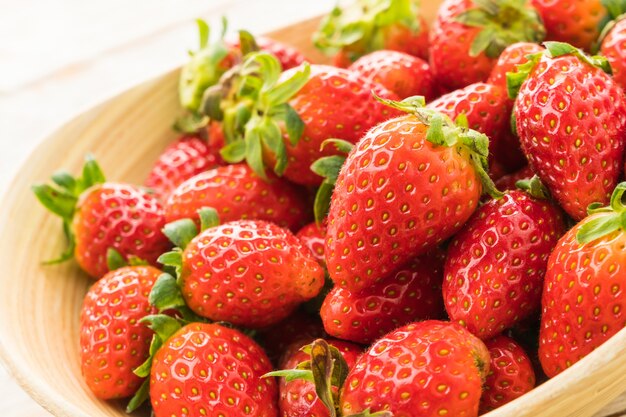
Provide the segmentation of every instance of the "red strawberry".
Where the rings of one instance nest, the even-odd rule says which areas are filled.
[[[326,225],[324,224],[319,225],[316,223],[312,223],[305,226],[297,232],[296,236],[301,240],[304,246],[308,247],[321,265],[325,265],[324,244],[326,233]]]
[[[435,97],[435,83],[429,65],[421,59],[405,53],[388,50],[381,50],[365,55],[354,62],[348,69],[361,75],[370,81],[381,84],[394,93],[400,98],[404,98],[416,95],[424,96],[428,101]]]
[[[447,117],[429,109],[418,108],[419,102],[390,103],[416,112],[419,116],[409,114],[380,124],[368,132],[349,154],[338,176],[329,213],[325,254],[329,274],[336,285],[354,292],[359,292],[393,273],[410,260],[432,248],[458,231],[476,208],[483,189],[482,180],[490,191],[495,192],[485,172],[488,141],[484,135],[455,126]]]
[[[609,207],[590,210],[592,214],[579,223],[561,238],[550,257],[543,291],[539,354],[543,369],[549,377],[555,376],[584,357],[625,326],[626,297],[624,291],[626,287],[626,250],[626,233],[623,227],[626,216],[626,208],[622,199],[626,190],[626,183],[620,183],[614,192]]]
[[[360,343],[368,344],[394,329],[414,321],[440,318],[445,315],[441,293],[441,286],[443,279],[443,253],[435,251],[413,260],[394,274],[358,293],[353,293],[344,288],[336,287],[326,296],[320,312],[326,331],[332,336]]]
[[[484,343],[488,347],[491,360],[489,370],[483,389],[480,407],[481,414],[489,412],[521,396],[535,387],[535,375],[531,361],[523,349],[512,339],[505,336],[498,336]]]
[[[388,411],[395,416],[439,417],[445,415],[463,417],[477,417],[481,392],[482,379],[489,371],[489,354],[484,344],[459,325],[437,321],[427,321],[408,325],[393,331],[373,344],[358,360],[346,378],[340,400],[340,408],[344,415],[351,415],[370,409],[371,412]]]
[[[525,42],[519,42],[510,45],[503,50],[496,63],[493,67],[489,76],[487,83],[495,85],[506,90],[507,86],[507,78],[506,74],[509,72],[518,72],[518,66],[526,63],[528,60],[527,56],[530,55],[542,52],[544,48],[535,43]]]
[[[498,189],[502,191],[511,191],[519,189],[517,188],[516,183],[521,180],[529,180],[535,175],[530,166],[527,166],[511,174],[503,176],[496,181],[495,184]]]
[[[564,231],[562,215],[557,208],[547,201],[532,197],[520,190],[510,192],[498,199],[493,199],[478,209],[462,231],[454,237],[448,249],[443,287],[445,305],[451,320],[460,322],[481,339],[491,338],[537,310],[540,306],[542,286],[548,258],[557,241]]]
[[[380,0],[359,0],[344,8],[337,6],[322,21],[318,30],[313,37],[316,47],[328,56],[333,56],[334,65],[345,68],[362,56],[375,51],[384,49],[402,52],[424,59],[428,58],[428,27],[424,18],[420,16],[419,2],[413,0],[409,1],[395,0],[388,1]]]
[[[307,60],[305,56],[297,49],[289,45],[267,37],[260,36],[255,39],[257,45],[260,50],[268,52],[275,56],[280,63],[283,70],[286,70],[297,67]]]
[[[437,17],[430,34],[430,65],[438,83],[450,90],[463,87],[473,83],[485,81],[488,77],[500,54],[506,46],[520,41],[537,42],[541,41],[545,34],[544,28],[535,10],[524,2],[512,0],[505,0],[482,2],[475,2],[471,0],[445,0],[440,7]]]
[[[118,269],[107,274],[90,288],[84,300],[81,312],[80,335],[81,359],[81,368],[84,380],[96,397],[103,399],[123,398],[132,395],[141,385],[142,379],[134,374],[133,370],[143,363],[148,357],[152,331],[138,321],[147,315],[156,312],[149,304],[148,297],[152,286],[161,272],[155,268],[148,266],[132,266]]]
[[[168,417],[181,415],[197,417],[208,416],[242,417],[246,416],[265,417],[278,417],[277,396],[277,384],[273,378],[260,378],[271,369],[271,364],[262,349],[251,339],[239,331],[216,324],[192,323],[182,328],[172,336],[155,355],[150,375],[150,396],[155,417]]]
[[[283,320],[301,303],[316,296],[324,284],[324,271],[310,251],[290,232],[271,223],[260,221],[241,220],[206,229],[192,240],[186,247],[182,255],[182,270],[179,279],[183,296],[188,306],[198,315],[216,321],[225,321],[241,326],[255,328],[267,326]]]
[[[599,53],[607,59],[611,66],[613,74],[613,78],[622,88],[626,88],[626,19],[623,17],[606,27],[606,33],[602,39]]]
[[[533,58],[524,69],[509,79],[513,93],[519,89],[515,110],[517,129],[523,149],[533,170],[539,175],[554,197],[570,216],[579,221],[585,216],[587,206],[595,202],[606,203],[617,182],[622,170],[626,130],[626,104],[623,91],[601,68],[608,69],[606,61],[599,58],[591,58],[567,44],[545,42],[547,51]]]
[[[135,256],[154,264],[161,253],[172,247],[161,230],[165,223],[162,207],[157,199],[142,189],[132,185],[106,182],[100,168],[94,160],[88,157],[81,178],[74,178],[66,172],[55,173],[52,178],[56,186],[44,185],[35,185],[32,190],[43,205],[64,220],[64,231],[70,242],[68,249],[57,262],[63,261],[74,257],[82,269],[94,278],[100,278],[109,271],[107,264],[107,254],[111,248],[124,258]]]
[[[309,211],[305,204],[303,192],[285,181],[271,176],[268,182],[259,177],[245,163],[220,167],[199,174],[180,185],[170,196],[165,207],[165,216],[168,222],[184,218],[197,218],[197,210],[204,207],[214,208],[219,214],[221,221],[225,222],[242,219],[257,219],[275,222],[279,225],[293,229],[297,229],[309,220]]]

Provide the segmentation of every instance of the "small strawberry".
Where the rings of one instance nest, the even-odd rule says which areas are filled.
[[[493,67],[489,76],[487,83],[497,86],[506,90],[507,88],[507,78],[506,74],[509,72],[518,73],[518,66],[525,64],[528,60],[527,56],[542,52],[544,48],[538,44],[527,42],[519,42],[510,45],[505,48],[500,55],[496,63]]]
[[[328,271],[335,284],[354,292],[358,292],[387,277],[412,259],[434,247],[458,231],[476,208],[485,183],[487,191],[498,195],[486,173],[488,139],[478,132],[454,125],[450,119],[434,110],[421,108],[418,98],[398,103],[385,101],[390,105],[415,113],[399,117],[380,124],[368,132],[349,154],[339,174],[333,194],[328,220],[328,227],[325,251]]]
[[[245,55],[250,52],[259,51],[259,50],[267,52],[275,56],[278,60],[283,70],[287,70],[299,66],[308,60],[299,50],[289,45],[268,37],[260,36],[255,38],[249,33],[241,30],[238,42],[234,43],[234,46],[241,49],[242,54]],[[242,37],[247,45],[243,48],[240,48]]]
[[[558,243],[550,257],[543,290],[539,354],[543,369],[550,378],[573,365],[619,331],[625,327],[626,298],[623,291],[626,287],[626,252],[624,248],[626,244],[626,207],[623,202],[626,185],[623,181],[617,186],[611,198],[609,207],[600,208],[596,205],[590,207],[590,215],[567,232]]]
[[[473,83],[485,81],[488,77],[500,54],[507,46],[516,42],[540,42],[546,33],[536,11],[523,0],[487,0],[483,1],[461,0],[445,0],[440,7],[437,17],[430,34],[430,65],[438,83],[449,90],[463,87]]]
[[[558,208],[547,201],[518,190],[506,193],[503,197],[491,200],[477,210],[461,232],[455,236],[449,246],[445,267],[445,277],[443,291],[446,308],[451,319],[464,325],[474,334],[484,340],[491,338],[540,308],[543,279],[550,254],[565,229],[562,216]],[[538,195],[537,190],[531,189],[532,195]]]
[[[546,51],[533,57],[519,72],[509,77],[510,92],[514,95],[518,91],[515,109],[515,118],[520,141],[531,166],[566,212],[577,221],[584,218],[587,205],[596,202],[607,203],[622,171],[626,131],[626,102],[623,91],[604,70],[610,70],[607,61],[599,57],[590,57],[569,45],[555,42],[545,42]]]
[[[415,0],[359,0],[344,8],[337,6],[322,21],[318,30],[314,35],[313,39],[317,48],[327,55],[334,56],[334,64],[339,67],[347,67],[362,56],[375,51],[384,49],[402,52],[424,59],[428,58],[428,28],[425,20],[420,15],[420,2]]]
[[[74,257],[82,269],[95,279],[102,278],[109,270],[107,263],[107,255],[112,248],[125,259],[134,256],[155,264],[160,254],[172,247],[161,230],[165,223],[162,207],[157,199],[139,187],[127,184],[105,182],[105,177],[95,161],[89,156],[83,168],[82,176],[76,179],[66,172],[55,173],[52,178],[55,185],[38,184],[33,186],[33,191],[40,202],[49,210],[63,219],[64,232],[69,241],[68,249],[53,263],[65,261]]]
[[[296,230],[309,220],[309,211],[305,204],[303,192],[284,180],[271,176],[267,182],[255,174],[251,168],[244,164],[236,164],[219,167],[199,174],[187,180],[172,192],[165,205],[165,219],[169,222],[185,218],[197,218],[197,210],[204,207],[215,208],[223,222],[243,219],[272,221],[281,226]]]
[[[369,410],[370,412],[387,411],[387,415],[402,416],[438,417],[443,416],[474,417],[478,415],[482,381],[489,369],[489,354],[484,344],[459,325],[436,320],[410,324],[395,330],[373,344],[358,360],[347,376],[340,399],[340,410],[346,416]]]
[[[240,331],[216,324],[200,323],[190,323],[172,335],[155,355],[150,375],[150,397],[155,417],[167,417],[183,415],[196,417],[207,416],[242,417],[246,416],[265,417],[278,417],[277,396],[277,385],[274,378],[261,378],[266,373],[271,371],[271,364],[261,347]]]
[[[480,407],[481,414],[489,412],[525,394],[535,387],[535,375],[531,361],[521,346],[512,339],[505,336],[498,336],[485,342],[491,357],[489,371],[483,389]]]
[[[612,68],[613,78],[622,89],[626,88],[626,15],[607,25],[603,33],[599,53],[607,59]]]
[[[445,316],[441,291],[441,286],[443,279],[443,252],[435,251],[412,260],[404,267],[377,283],[357,293],[353,293],[347,289],[336,287],[327,295],[322,305],[320,314],[326,330],[331,336],[360,343],[368,344],[394,329],[414,321],[429,319],[437,319]]]
[[[498,190],[505,191],[511,191],[519,189],[516,185],[518,181],[525,180],[529,180],[535,175],[530,166],[525,166],[525,167],[511,174],[505,175],[499,178],[495,183]]]
[[[305,226],[296,233],[296,235],[306,247],[308,247],[321,265],[325,266],[324,245],[326,234],[326,225],[324,224],[311,223],[311,224]]]
[[[402,99],[417,95],[424,96],[428,101],[436,95],[434,80],[431,72],[428,63],[419,58],[400,52],[388,50],[381,50],[365,55],[354,62],[348,69],[361,75],[370,81],[383,85]]]
[[[131,266],[118,269],[108,273],[92,286],[85,297],[81,311],[80,330],[81,368],[84,380],[95,396],[101,399],[111,399],[127,397],[133,394],[141,385],[142,379],[133,373],[134,369],[141,365],[148,357],[152,331],[139,321],[144,317],[155,312],[148,302],[148,296],[152,286],[161,273],[158,269],[148,266]]]

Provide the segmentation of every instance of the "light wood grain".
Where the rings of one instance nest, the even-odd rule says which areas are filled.
[[[54,415],[78,417],[125,416],[120,404],[100,402],[92,397],[81,380],[78,365],[78,315],[83,296],[91,281],[71,263],[52,267],[42,267],[35,260],[51,258],[63,248],[59,238],[59,222],[39,207],[29,191],[30,184],[47,179],[50,173],[60,167],[78,171],[86,152],[95,153],[111,179],[141,182],[155,157],[174,136],[170,129],[171,121],[178,110],[176,95],[176,72],[172,72],[137,87],[79,116],[44,141],[29,158],[0,206],[0,261],[4,267],[0,280],[0,314],[4,319],[0,320],[0,354],[11,372],[27,392]],[[525,396],[493,412],[488,416],[591,416],[626,388],[626,331],[622,331],[583,361]],[[294,44],[309,45],[309,35],[316,21],[308,21],[275,33],[275,37],[287,40]],[[617,403],[613,413],[619,413],[621,404]],[[435,3],[428,2],[431,14]]]

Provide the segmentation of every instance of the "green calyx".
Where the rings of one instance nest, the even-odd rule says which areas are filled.
[[[327,139],[322,144],[321,148],[322,150],[329,146],[333,146],[340,154],[322,157],[315,161],[311,166],[312,171],[324,178],[316,193],[314,204],[314,215],[317,223],[321,224],[328,212],[332,195],[337,178],[348,154],[354,146],[352,143],[341,139]]]
[[[517,42],[540,42],[546,37],[546,31],[538,12],[532,7],[528,6],[527,0],[474,0],[475,7],[467,10],[457,16],[456,21],[465,25],[481,29],[470,47],[470,56],[475,57],[484,52],[489,58],[497,58],[506,47]]]
[[[52,184],[36,184],[32,186],[32,190],[40,203],[50,211],[63,219],[63,230],[68,242],[68,247],[59,258],[45,262],[48,264],[53,264],[63,262],[72,258],[74,254],[75,244],[75,240],[71,225],[80,196],[87,190],[96,185],[104,183],[106,180],[102,171],[92,155],[87,155],[85,159],[85,163],[83,167],[81,176],[76,178],[64,171],[60,171],[52,175]]]
[[[107,266],[110,271],[113,271],[120,268],[128,266],[145,266],[150,264],[148,262],[134,255],[130,255],[127,259],[114,248],[110,247],[107,251]]]
[[[612,194],[609,206],[602,207],[600,203],[593,203],[588,208],[588,214],[605,213],[605,215],[597,217],[591,220],[585,221],[581,224],[576,235],[577,241],[582,244],[586,244],[619,230],[626,231],[626,204],[624,201],[624,194],[626,191],[626,182],[621,182],[615,189]]]
[[[354,61],[359,57],[373,51],[385,48],[385,29],[391,26],[400,25],[410,29],[413,33],[417,33],[421,30],[419,17],[420,5],[419,0],[359,0],[344,8],[337,6],[322,21],[318,30],[313,36],[313,41],[316,47],[326,55],[334,55],[343,50],[348,52],[350,60]]]
[[[378,101],[391,107],[414,115],[429,127],[425,139],[437,146],[455,147],[460,151],[468,151],[470,161],[482,183],[484,191],[494,198],[501,198],[503,193],[498,190],[488,174],[489,140],[487,136],[474,130],[468,128],[467,118],[463,114],[458,117],[455,123],[447,116],[435,110],[424,107],[425,103],[424,97],[420,96],[409,97],[399,102],[381,98],[375,95]]]
[[[537,175],[535,175],[530,179],[526,179],[517,181],[515,185],[519,189],[523,190],[532,197],[538,199],[547,200],[551,198],[549,191],[545,186]]]

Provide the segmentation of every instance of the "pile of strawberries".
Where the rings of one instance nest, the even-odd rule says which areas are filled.
[[[359,0],[346,9],[337,7],[323,20],[313,42],[333,59],[334,66],[311,63],[294,48],[241,31],[238,41],[209,41],[209,27],[200,21],[200,46],[180,74],[180,100],[185,112],[174,125],[183,134],[162,153],[143,186],[109,182],[91,157],[78,179],[63,171],[52,175],[53,184],[33,187],[39,201],[61,218],[70,247],[57,261],[73,258],[96,281],[82,304],[80,339],[83,381],[101,400],[130,397],[129,412],[148,400],[156,417],[475,416],[503,405],[570,367],[626,326],[626,182],[622,183],[626,137],[626,20],[620,16],[626,5],[619,1],[489,0],[444,0],[430,31],[415,0]]]

